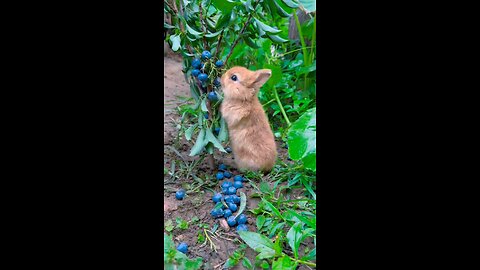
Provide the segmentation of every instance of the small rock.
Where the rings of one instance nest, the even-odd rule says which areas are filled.
[[[227,222],[225,218],[221,218],[220,220],[219,218],[219,222],[222,228],[223,228],[227,231],[231,230],[230,229],[230,227]]]

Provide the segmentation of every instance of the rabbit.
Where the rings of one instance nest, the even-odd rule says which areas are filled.
[[[275,163],[277,156],[277,151],[273,133],[270,127],[268,119],[264,110],[257,96],[260,88],[271,76],[271,70],[267,69],[252,71],[240,66],[236,66],[231,68],[225,72],[221,78],[221,84],[224,96],[220,109],[220,111],[227,124],[232,148],[236,165],[239,170],[244,171],[247,169],[253,171],[261,171],[266,173],[271,171]]]

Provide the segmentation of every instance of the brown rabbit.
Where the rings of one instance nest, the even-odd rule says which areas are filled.
[[[233,67],[225,72],[221,79],[221,84],[224,94],[224,99],[221,105],[220,111],[227,124],[233,152],[238,169],[242,170],[246,169],[257,171],[270,172],[275,163],[277,155],[276,146],[273,133],[269,125],[268,119],[264,110],[258,99],[257,94],[260,88],[271,76],[271,70],[267,69],[263,69],[255,71],[251,71],[243,67]]]

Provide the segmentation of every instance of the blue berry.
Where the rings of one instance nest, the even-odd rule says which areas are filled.
[[[205,113],[204,116],[205,119],[208,119],[209,118],[209,114],[207,113]]]
[[[247,221],[247,217],[243,214],[242,214],[238,216],[238,220],[237,218],[239,224],[245,224]]]
[[[214,129],[214,132],[217,136],[219,133],[220,129],[221,128],[217,127]]]
[[[233,202],[237,204],[239,204],[241,200],[239,196],[235,195],[231,195],[233,198]]]
[[[216,175],[216,179],[218,180],[222,180],[224,178],[224,174],[222,172],[218,172]]]
[[[219,60],[217,61],[216,61],[215,65],[217,65],[215,66],[219,68],[223,66],[223,61]]]
[[[237,232],[240,231],[248,231],[248,229],[247,225],[243,224],[239,224],[237,227]]]
[[[219,193],[216,193],[212,198],[213,202],[217,203],[221,201],[222,197],[223,196]]]
[[[193,60],[192,63],[192,67],[197,68],[197,69],[200,68],[201,64],[202,64],[200,59],[197,58]]]
[[[215,86],[220,86],[221,84],[219,78],[217,78],[219,77],[215,78],[214,82],[213,82]]]
[[[208,75],[204,73],[202,73],[198,75],[198,79],[203,82],[207,80],[208,79]]]
[[[227,224],[231,227],[235,226],[237,222],[234,216],[231,216],[227,218]]]
[[[191,73],[194,77],[198,77],[199,73],[200,75],[200,70],[198,69],[193,69]]]
[[[188,245],[185,243],[184,242],[180,243],[177,247],[177,250],[185,254],[188,252]]]
[[[228,203],[234,203],[234,197],[232,197],[237,195],[226,195],[225,198],[225,202]]]
[[[232,176],[232,174],[230,172],[226,171],[224,173],[224,177],[229,178],[233,177]]]
[[[202,54],[202,59],[210,59],[211,57],[211,53],[208,51],[203,51]]]
[[[226,209],[225,211],[224,209],[224,217],[227,218],[231,216],[232,214],[231,210],[230,209]]]
[[[209,213],[215,218],[223,217],[224,213],[223,209],[219,208],[221,209],[214,209]]]
[[[236,212],[238,210],[238,206],[236,204],[232,203],[227,203],[228,207],[232,212]]]
[[[228,188],[228,191],[229,195],[233,195],[236,194],[236,190],[237,190],[235,187],[231,186]]]
[[[233,186],[232,182],[226,181],[225,180],[222,184],[222,189],[227,189],[232,186]]]
[[[243,185],[241,181],[235,181],[233,185],[234,187],[238,189],[243,187]]]
[[[227,147],[224,149],[228,152],[226,153],[231,153],[232,151],[233,150],[229,147]]]
[[[219,170],[226,170],[227,168],[225,164],[220,164],[219,166]]]
[[[177,200],[183,200],[183,199],[185,195],[185,191],[182,189],[181,189],[177,191],[175,195]]]
[[[208,94],[207,98],[212,101],[217,101],[218,99],[218,98],[217,94],[213,91],[212,91]]]
[[[243,177],[241,175],[237,175],[234,177],[234,181],[243,181]]]

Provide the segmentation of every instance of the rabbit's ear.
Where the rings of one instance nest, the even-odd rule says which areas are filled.
[[[250,87],[252,87],[256,89],[257,90],[259,90],[262,85],[271,77],[271,73],[272,73],[270,69],[263,69],[255,71],[251,79]]]

